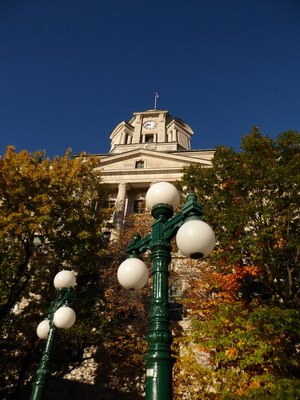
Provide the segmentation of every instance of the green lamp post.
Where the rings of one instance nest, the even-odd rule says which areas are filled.
[[[127,289],[140,289],[148,282],[148,269],[139,256],[147,250],[151,250],[151,258],[153,266],[152,272],[153,280],[150,319],[150,328],[146,337],[148,344],[148,353],[145,358],[146,362],[146,400],[172,400],[172,369],[175,360],[171,353],[171,346],[173,338],[169,326],[170,321],[168,307],[168,278],[169,274],[168,267],[171,260],[171,241],[176,235],[176,242],[179,249],[184,256],[196,259],[200,259],[208,256],[215,246],[215,236],[211,227],[202,221],[203,211],[202,207],[196,200],[196,194],[187,195],[187,201],[180,212],[173,217],[173,213],[179,205],[179,193],[174,186],[166,182],[160,182],[151,186],[146,195],[146,205],[150,209],[155,220],[152,224],[152,233],[142,239],[137,233],[127,248],[128,257],[120,266],[118,270],[118,279],[120,284]]]
[[[30,400],[42,400],[44,396],[47,377],[50,373],[49,366],[52,349],[57,328],[68,329],[74,324],[76,317],[74,310],[68,306],[74,299],[73,289],[75,285],[76,281],[74,273],[70,271],[62,270],[54,277],[54,285],[57,290],[57,296],[55,300],[51,302],[47,315],[47,319],[43,320],[37,327],[37,334],[40,339],[46,339],[46,343],[43,352],[40,364],[36,374],[36,378],[32,386],[32,391]]]

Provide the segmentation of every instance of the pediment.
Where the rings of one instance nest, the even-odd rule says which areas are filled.
[[[206,157],[201,157],[201,151],[197,152],[189,152],[186,155],[184,151],[180,152],[166,153],[148,149],[142,149],[141,148],[134,150],[123,153],[112,154],[102,157],[100,164],[96,169],[105,170],[132,170],[137,168],[136,165],[136,161],[144,161],[144,169],[165,169],[182,168],[185,166],[192,164],[199,164],[205,166],[210,166],[211,164],[210,160]]]

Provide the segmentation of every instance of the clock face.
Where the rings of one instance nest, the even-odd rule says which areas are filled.
[[[152,120],[147,120],[149,121],[145,121],[143,124],[143,127],[146,129],[153,129],[157,126],[157,122]]]

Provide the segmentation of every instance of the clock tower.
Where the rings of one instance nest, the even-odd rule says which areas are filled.
[[[110,135],[111,143],[110,151],[106,154],[99,154],[99,165],[95,168],[101,172],[101,181],[110,185],[114,192],[110,200],[114,203],[116,210],[112,221],[116,231],[120,231],[126,216],[137,210],[151,184],[160,181],[175,182],[181,178],[183,169],[192,164],[196,164],[210,168],[214,150],[191,150],[191,138],[194,133],[188,124],[178,118],[174,118],[166,111],[155,109],[140,112],[133,112],[131,120],[120,122]]]
[[[115,128],[110,137],[111,141],[111,148],[109,153],[118,153],[139,148],[165,152],[172,151],[185,151],[191,149],[191,137],[194,133],[190,127],[182,120],[177,118],[174,118],[166,111],[155,109],[142,112],[135,112],[129,122],[123,121]]]

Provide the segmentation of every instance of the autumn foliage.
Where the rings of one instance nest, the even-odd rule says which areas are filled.
[[[74,158],[69,149],[63,157],[56,157],[52,160],[48,159],[43,152],[38,151],[32,154],[24,150],[18,154],[11,145],[0,159],[0,317],[1,339],[1,369],[6,372],[1,376],[1,398],[25,398],[24,387],[32,377],[33,369],[37,368],[43,343],[38,342],[36,334],[36,326],[45,316],[50,302],[54,299],[53,278],[60,269],[73,269],[77,272],[76,303],[74,307],[77,314],[77,322],[68,333],[59,335],[56,347],[59,351],[61,341],[63,350],[61,354],[66,359],[70,347],[81,348],[83,343],[99,341],[100,337],[105,338],[103,326],[107,323],[103,312],[106,307],[101,299],[98,277],[100,262],[105,244],[103,230],[108,214],[103,208],[107,193],[107,188],[100,184],[100,177],[92,172],[98,161],[93,157],[87,157],[83,154]],[[68,363],[62,363],[60,358],[56,371],[69,368]],[[97,335],[93,329],[97,325]]]
[[[300,399],[300,366],[299,357],[300,333],[299,304],[300,299],[299,282],[300,271],[299,256],[299,193],[300,171],[299,133],[291,131],[279,135],[276,141],[264,136],[255,127],[253,132],[243,138],[240,153],[224,147],[217,148],[211,169],[202,169],[193,165],[186,169],[181,185],[184,191],[195,191],[206,212],[206,219],[214,228],[218,242],[216,250],[210,258],[209,264],[199,264],[199,278],[190,282],[190,289],[186,300],[191,320],[189,335],[181,342],[182,348],[179,364],[183,369],[176,382],[177,392],[183,392],[186,398],[241,399]],[[206,353],[209,366],[199,365],[198,357]]]

